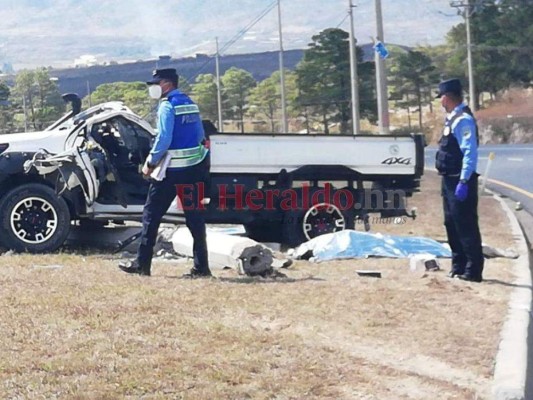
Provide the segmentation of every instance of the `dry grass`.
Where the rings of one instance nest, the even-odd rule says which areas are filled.
[[[116,269],[114,262],[101,255],[82,256],[63,254],[45,257],[23,255],[0,258],[0,397],[27,399],[113,399],[117,398],[180,399],[483,399],[491,377],[499,332],[505,313],[511,278],[509,260],[488,260],[485,284],[470,284],[447,279],[444,271],[425,275],[409,272],[407,260],[354,260],[317,264],[299,262],[287,272],[288,279],[262,280],[239,278],[231,271],[215,271],[220,279],[188,281],[173,279],[187,267],[158,262],[151,279],[127,276]],[[392,233],[409,233],[444,238],[436,177],[430,174],[424,185],[424,194],[414,199],[421,217],[404,225],[381,227]],[[481,199],[481,223],[485,241],[500,247],[513,246],[505,217],[494,199]],[[354,269],[380,269],[383,279],[359,278]],[[62,268],[39,268],[58,265]]]
[[[533,91],[524,89],[510,89],[504,93],[496,100],[492,104],[488,104],[487,107],[476,112],[476,115],[480,121],[484,121],[485,119],[506,118],[510,115],[517,117],[530,117],[533,106]]]

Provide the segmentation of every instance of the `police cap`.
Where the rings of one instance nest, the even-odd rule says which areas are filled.
[[[443,96],[444,94],[448,93],[452,93],[459,96],[462,96],[462,87],[461,83],[459,79],[450,79],[439,83],[438,89],[438,93],[436,97],[439,98]]]
[[[153,71],[152,80],[145,82],[149,85],[158,84],[163,80],[168,80],[173,82],[177,84],[178,80],[178,75],[176,69],[172,68],[169,68],[165,69],[156,69]]]

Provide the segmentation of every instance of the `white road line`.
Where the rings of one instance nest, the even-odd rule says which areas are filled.
[[[511,157],[506,159],[509,161],[521,162],[525,160],[522,158],[517,158]]]

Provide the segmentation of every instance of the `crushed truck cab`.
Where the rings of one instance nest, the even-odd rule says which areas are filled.
[[[328,135],[211,133],[209,137],[211,172],[210,182],[204,182],[200,192],[206,199],[204,212],[208,223],[243,224],[251,238],[262,241],[272,241],[295,245],[322,234],[354,227],[356,218],[366,222],[371,212],[386,217],[407,216],[407,200],[419,187],[424,168],[424,141],[422,135]],[[120,102],[111,102],[99,105],[82,112],[74,106],[73,111],[42,132],[0,135],[0,244],[13,250],[37,253],[54,251],[64,243],[72,223],[106,224],[111,221],[140,221],[149,183],[140,173],[155,138],[153,127]],[[184,223],[182,205],[177,200],[169,209],[163,222]]]

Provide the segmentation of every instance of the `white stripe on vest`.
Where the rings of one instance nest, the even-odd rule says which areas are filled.
[[[167,150],[171,157],[171,160],[169,166],[171,168],[175,168],[192,166],[198,164],[203,161],[208,151],[205,146],[199,145],[198,147],[185,149]]]
[[[190,114],[199,113],[199,107],[195,104],[192,104],[188,105],[179,105],[174,107],[176,116]]]

